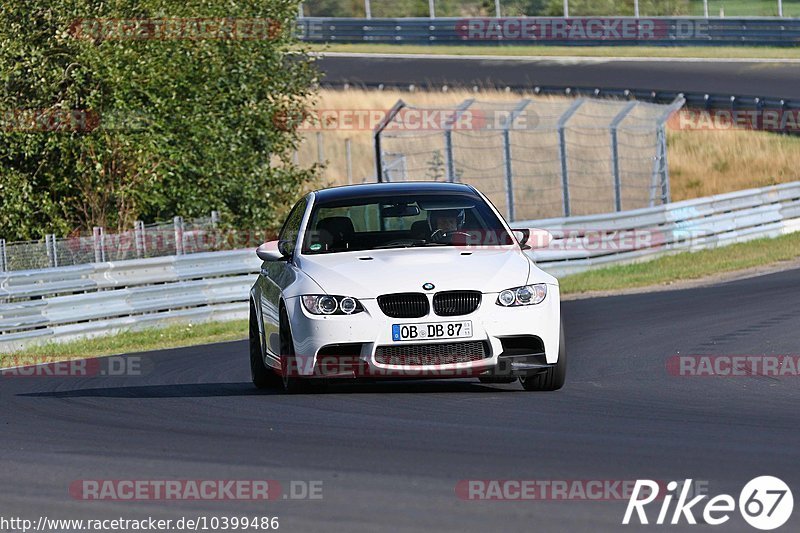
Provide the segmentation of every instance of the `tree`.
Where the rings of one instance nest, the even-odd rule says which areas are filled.
[[[91,0],[28,0],[0,5],[0,108],[4,113],[4,127],[0,129],[0,236],[9,239],[36,238],[50,231],[61,235],[99,225],[111,228],[129,228],[133,220],[165,219],[174,215],[199,216],[216,209],[238,227],[274,228],[302,191],[316,179],[313,170],[294,167],[290,155],[299,138],[295,129],[281,124],[275,117],[299,115],[313,97],[312,88],[317,75],[313,64],[295,38],[293,26],[298,10],[297,0],[240,0],[234,4],[207,0],[120,0],[108,3]]]

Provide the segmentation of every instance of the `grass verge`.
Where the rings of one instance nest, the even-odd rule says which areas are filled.
[[[564,277],[560,280],[562,294],[572,294],[599,291],[611,291],[668,284],[679,281],[694,280],[711,277],[723,273],[728,273],[763,266],[769,266],[781,262],[800,258],[800,232],[772,239],[766,238],[719,248],[694,252],[686,252],[659,258],[650,262],[604,268]]]
[[[310,45],[311,51],[320,52],[372,53],[399,54],[524,56],[536,57],[547,56],[592,57],[692,58],[735,59],[800,59],[800,48],[794,47],[710,47],[618,46],[517,46],[513,45],[493,46],[469,45],[433,45],[357,44],[331,44],[329,45]]]
[[[682,253],[643,263],[605,268],[561,278],[561,293],[565,295],[599,291],[611,291],[668,284],[673,282],[700,279],[760,266],[768,266],[781,262],[800,258],[800,232],[772,239],[761,239],[716,249]],[[59,344],[55,343],[32,347],[13,354],[0,355],[0,367],[36,362],[53,361],[199,345],[247,338],[247,320],[227,322],[213,322],[190,325],[177,325],[164,328],[125,332],[120,334]]]
[[[247,337],[248,325],[245,319],[225,322],[213,322],[173,325],[162,328],[152,328],[136,331],[128,331],[112,335],[78,340],[62,343],[53,342],[37,346],[33,346],[11,354],[0,354],[0,367],[14,366],[22,364],[47,362],[163,349],[208,344],[219,342],[243,339]]]

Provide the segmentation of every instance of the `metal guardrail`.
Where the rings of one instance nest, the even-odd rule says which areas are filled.
[[[105,263],[0,274],[0,350],[13,350],[28,344],[162,325],[178,321],[198,321],[246,318],[249,288],[262,264],[251,249]],[[548,249],[532,251],[532,255],[541,267],[556,275],[566,275],[597,267],[643,261],[679,251],[696,250],[800,231],[800,182],[743,191],[618,213],[520,222],[514,225],[546,228],[557,236]]]
[[[747,45],[798,46],[800,42],[800,19],[776,18],[717,18],[679,17],[674,18],[590,17],[555,18],[549,17],[497,18],[393,18],[379,19],[305,17],[297,20],[298,34],[302,40],[312,43],[381,43],[434,45],[439,44],[550,45],[563,46],[620,45],[677,46],[728,46]]]
[[[540,267],[557,276],[568,275],[599,267],[644,261],[672,253],[712,248],[759,238],[774,237],[800,230],[800,181],[786,184],[734,192],[619,213],[518,222],[513,225],[522,227],[531,226],[549,229],[556,237],[548,249],[531,253]]]
[[[0,350],[16,349],[32,342],[44,342],[112,332],[122,329],[135,329],[178,321],[221,320],[246,317],[248,292],[261,263],[251,249],[244,250],[200,253],[188,255],[92,264],[69,267],[0,273]]]

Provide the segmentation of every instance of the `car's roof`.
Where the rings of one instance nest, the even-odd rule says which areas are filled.
[[[353,199],[393,195],[422,194],[467,194],[473,196],[478,196],[471,186],[460,183],[438,182],[395,182],[393,183],[377,183],[341,186],[315,191],[316,201],[325,203]]]

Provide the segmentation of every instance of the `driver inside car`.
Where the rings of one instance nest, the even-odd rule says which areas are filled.
[[[447,233],[459,231],[464,219],[464,214],[463,210],[437,210],[429,212],[429,222],[431,229],[434,233]]]

